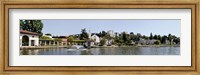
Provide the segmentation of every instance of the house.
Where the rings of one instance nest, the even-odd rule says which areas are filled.
[[[141,38],[140,39],[138,42],[138,44],[147,45],[153,45],[155,41],[158,41],[154,39],[150,40],[146,40]]]
[[[52,38],[59,43],[57,44],[63,46],[67,45],[68,39],[67,41],[67,36],[53,36]],[[60,40],[55,40],[56,38]]]
[[[111,46],[114,40],[110,39],[111,40],[106,39],[106,41],[105,45]]]
[[[142,45],[146,44],[146,40],[141,38],[140,39],[138,42],[138,44],[142,44]]]
[[[156,41],[158,40],[153,39],[151,40],[146,40],[146,44],[151,45],[153,45],[155,42]]]
[[[94,46],[94,41],[89,39],[87,41],[86,39],[84,46],[88,48],[91,48],[91,46]]]
[[[109,36],[111,37],[115,37],[115,34],[113,30],[109,30],[108,32],[107,30],[107,34],[111,35]]]
[[[95,33],[94,35],[91,36],[91,40],[94,40],[94,44],[97,45],[99,45],[100,41],[99,35],[98,37]]]
[[[39,44],[39,34],[37,33],[24,30],[20,30],[20,47],[23,46],[38,46]]]
[[[169,40],[165,40],[165,42],[164,43],[168,45],[170,44],[170,41]]]

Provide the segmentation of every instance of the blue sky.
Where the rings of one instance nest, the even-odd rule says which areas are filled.
[[[61,20],[57,19],[57,20],[50,19],[48,20],[42,20],[42,21],[44,25],[42,32],[45,34],[47,33],[51,33],[52,35],[59,36],[65,36],[73,34],[77,34],[81,33],[81,29],[86,28],[86,30],[90,30],[91,33],[97,33],[104,30],[104,31],[113,30],[114,32],[118,32],[120,33],[124,31],[129,32],[127,33],[134,32],[134,34],[139,33],[140,33],[143,35],[149,36],[152,31],[153,34],[162,35],[168,35],[169,33],[176,36],[180,37],[180,35],[181,29],[180,31],[181,20],[176,19],[168,20],[142,20],[130,19],[124,20],[126,19],[121,20],[117,19],[113,20],[114,19],[109,19],[103,20],[99,19],[93,20],[95,19],[79,19],[81,20],[75,19],[65,19]]]

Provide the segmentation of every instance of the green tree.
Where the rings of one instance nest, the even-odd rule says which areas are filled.
[[[153,38],[153,34],[151,32],[150,35],[149,39],[152,40]]]
[[[75,39],[74,38],[70,36],[69,38],[68,36],[68,41],[71,42]]]
[[[43,24],[41,20],[20,20],[20,29],[23,30],[30,31],[31,32],[35,32],[39,34],[41,37],[42,35]]]
[[[25,26],[23,25],[25,25],[23,20],[20,20],[20,30],[25,30]]]
[[[158,40],[160,40],[161,42],[162,39],[160,35],[157,36]]]
[[[89,38],[89,37],[88,33],[87,33],[85,28],[81,30],[80,39],[81,40],[85,40]]]
[[[162,43],[158,40],[154,42],[154,44],[159,45]]]
[[[153,35],[155,36],[152,38],[157,40],[158,38],[158,36],[157,35]]]
[[[75,39],[71,36],[67,38],[68,41],[71,45],[72,43],[74,40]]]
[[[63,40],[60,38],[54,38],[55,41],[59,41],[59,42]]]
[[[180,44],[180,38],[177,38],[177,36],[174,40],[174,41],[176,44]]]
[[[124,42],[124,43],[128,41],[128,38],[126,33],[124,32],[122,32],[122,38]]]
[[[172,43],[172,38],[173,38],[171,34],[168,34],[168,39],[170,42],[170,46]]]
[[[166,40],[169,38],[165,35],[160,38],[162,39],[161,43],[166,43]]]
[[[106,36],[107,33],[104,31],[102,31],[101,36],[102,37]]]
[[[103,45],[101,46],[105,45],[106,41],[107,40],[104,39],[100,40],[100,45]]]
[[[132,32],[130,32],[130,35],[134,35],[134,33]]]
[[[42,36],[38,39],[43,40],[52,40],[52,39],[46,36]]]
[[[53,35],[49,33],[48,33],[44,35],[51,36]]]

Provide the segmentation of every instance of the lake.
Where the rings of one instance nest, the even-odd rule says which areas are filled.
[[[34,49],[26,50],[28,49],[20,50],[20,55],[180,55],[180,47],[171,46],[165,47],[157,47],[153,46],[151,47],[121,47],[105,48],[99,48],[83,49],[75,49],[59,48],[43,49]]]

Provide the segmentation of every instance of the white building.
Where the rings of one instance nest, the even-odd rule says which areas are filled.
[[[146,44],[151,45],[152,45],[158,40],[153,39],[151,40],[146,40]]]
[[[106,41],[105,45],[107,45],[111,46],[113,42],[112,38],[111,40],[106,39]]]
[[[142,44],[145,45],[145,44],[149,45],[153,45],[157,40],[153,39],[151,40],[147,40],[140,38],[140,41],[139,39],[138,44]]]
[[[23,46],[38,46],[39,44],[39,37],[38,33],[28,31],[24,30],[20,30],[20,47]]]
[[[111,37],[115,37],[115,34],[113,30],[109,30],[108,32],[107,30],[107,34],[111,35],[109,36]]]
[[[140,39],[138,42],[138,44],[146,44],[146,40],[141,38]]]
[[[94,44],[97,45],[99,45],[100,41],[100,40],[99,36],[95,35],[93,35],[92,34],[91,39],[94,40]]]

